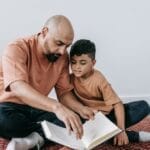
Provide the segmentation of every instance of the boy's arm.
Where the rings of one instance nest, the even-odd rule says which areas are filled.
[[[114,145],[125,145],[129,143],[128,137],[125,131],[125,116],[124,107],[122,103],[123,102],[120,102],[114,105],[114,110],[117,123],[118,127],[122,129],[124,131],[122,132],[116,136],[115,135],[114,141]]]
[[[72,93],[71,91],[68,92],[64,94],[64,95],[59,98],[60,102],[75,112],[79,114],[82,118],[87,119],[94,119],[94,114],[95,116],[94,112],[95,114],[94,110],[88,107],[83,105],[83,104],[78,101]]]
[[[125,130],[125,116],[124,107],[122,103],[123,102],[120,102],[114,105],[114,110],[117,123],[118,127],[122,129],[123,130]]]

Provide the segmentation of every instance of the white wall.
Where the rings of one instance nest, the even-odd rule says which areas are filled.
[[[75,39],[83,38],[87,38],[95,41],[97,49],[97,62],[96,67],[100,69],[110,82],[119,95],[125,97],[150,97],[150,50],[150,1],[148,0],[76,0],[0,0],[0,54],[8,42],[22,36],[33,34],[39,32],[42,26],[48,17],[57,14],[61,14],[65,15],[70,18],[75,30]]]

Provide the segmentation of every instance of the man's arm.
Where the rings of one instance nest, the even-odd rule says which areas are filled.
[[[53,99],[51,99],[43,95],[30,86],[30,85],[23,81],[17,81],[10,84],[10,88],[11,90],[15,95],[17,97],[23,102],[28,105],[33,107],[41,109],[46,111],[53,112],[54,112],[56,108],[57,108],[59,104]]]
[[[82,118],[87,119],[93,119],[94,117],[94,110],[93,110],[90,108],[86,106],[85,106],[76,99],[74,95],[73,95],[71,91],[64,94],[64,95],[60,97],[60,102],[75,112],[79,114]]]
[[[115,114],[118,127],[122,129],[124,131],[122,132],[116,136],[115,136],[114,140],[114,144],[117,145],[124,145],[129,143],[128,137],[125,131],[125,116],[124,107],[122,103],[123,102],[120,102],[116,104],[115,103],[114,108]]]
[[[43,95],[39,92],[37,91],[28,84],[26,82],[22,81],[16,81],[10,84],[10,88],[14,95],[24,102],[24,103],[33,107],[41,109],[46,111],[55,113],[57,117],[65,123],[66,128],[70,131],[71,131],[71,128],[75,134],[76,134],[77,138],[81,138],[82,134],[83,134],[83,130],[81,121],[77,114],[76,114],[72,111],[67,108],[57,101],[55,99],[49,98]]]

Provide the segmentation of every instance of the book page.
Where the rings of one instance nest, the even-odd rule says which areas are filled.
[[[63,128],[53,124],[47,121],[42,121],[42,125],[46,138],[57,143],[68,146],[68,147],[79,150],[90,149],[98,145],[112,137],[118,133],[122,131],[104,115],[100,112],[98,112],[95,116],[95,118],[96,119],[87,121],[83,126],[84,132],[84,134],[81,140],[77,140],[74,134],[72,133],[70,136],[66,128]]]
[[[70,147],[74,149],[80,150],[84,150],[85,149],[83,144],[81,140],[77,140],[74,133],[73,133],[69,135],[69,134],[66,128],[63,128],[59,126],[53,124],[47,121],[44,121],[40,124],[42,124],[43,129],[46,136],[49,140],[53,141],[66,146]]]
[[[93,143],[100,144],[106,140],[110,138],[121,131],[117,126],[108,119],[105,115],[100,112],[99,112],[95,115],[95,119],[94,120],[90,120],[85,123],[83,127],[84,129],[84,134],[82,138],[82,140],[84,144],[86,147],[87,148],[92,144],[93,146]]]

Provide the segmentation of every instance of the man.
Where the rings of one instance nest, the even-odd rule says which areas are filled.
[[[47,20],[41,32],[36,35],[25,38],[19,39],[9,44],[6,48],[2,57],[0,72],[0,136],[7,138],[12,138],[11,142],[7,145],[7,150],[17,149],[26,150],[32,148],[38,143],[41,147],[44,142],[44,135],[42,131],[41,126],[39,122],[43,120],[47,120],[53,122],[58,125],[65,125],[69,132],[71,129],[76,134],[77,138],[81,138],[83,133],[82,124],[78,115],[72,111],[76,112],[83,118],[88,119],[93,118],[94,112],[89,108],[84,106],[78,102],[76,100],[71,93],[71,91],[73,88],[69,81],[68,56],[67,49],[73,41],[74,33],[72,26],[69,20],[65,16],[57,15]],[[52,98],[49,98],[48,95],[53,87],[55,87],[58,98],[62,103]],[[67,107],[63,106],[66,105]]]

